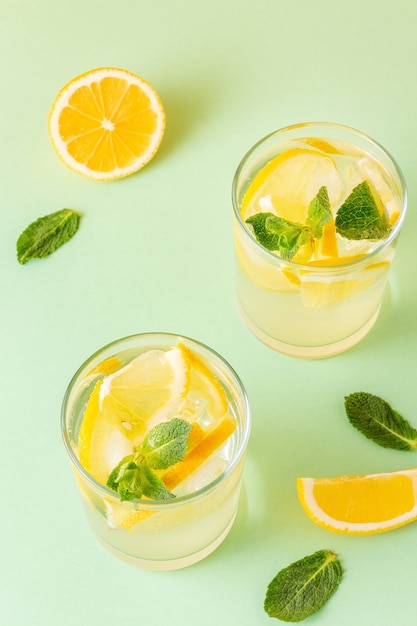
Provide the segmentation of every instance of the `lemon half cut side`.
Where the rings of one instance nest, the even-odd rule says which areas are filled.
[[[52,146],[62,161],[73,171],[98,181],[107,181],[127,176],[141,169],[155,154],[163,138],[165,127],[165,113],[160,99],[154,88],[144,79],[124,69],[112,68],[99,68],[87,72],[78,76],[69,82],[60,90],[53,103],[48,117],[48,129]]]

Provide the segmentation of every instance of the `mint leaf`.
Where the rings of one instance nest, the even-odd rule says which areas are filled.
[[[266,229],[272,234],[278,236],[278,243],[277,250],[282,259],[290,261],[298,251],[301,246],[307,244],[311,239],[311,232],[309,228],[300,224],[286,220],[282,218],[273,216],[267,218],[266,223]]]
[[[376,240],[385,238],[389,232],[389,228],[386,216],[379,211],[367,181],[363,181],[353,189],[351,193],[339,209],[336,216],[335,223],[337,232],[345,238],[353,240],[371,239]]]
[[[254,215],[247,219],[246,223],[251,225],[252,229],[257,240],[266,250],[274,251],[278,250],[279,244],[279,236],[273,234],[266,229],[266,222],[269,217],[274,217],[274,214],[269,212],[262,212]]]
[[[175,498],[175,495],[170,492],[166,487],[162,480],[144,463],[142,467],[143,472],[142,477],[142,491],[143,495],[147,497],[152,499],[163,500]]]
[[[122,501],[129,500],[140,499],[142,495],[154,499],[169,499],[175,497],[165,486],[162,480],[144,463],[133,461],[134,455],[127,455],[114,469],[109,476],[106,484],[110,488],[117,491]]]
[[[332,220],[332,213],[331,211],[327,188],[323,185],[310,203],[308,210],[308,216],[306,224],[310,227],[314,238],[319,239],[322,237],[324,226]]]
[[[336,590],[342,579],[343,571],[336,554],[328,550],[321,550],[292,564],[278,573],[268,586],[263,608],[269,616],[288,622],[299,622],[316,612],[326,603]]]
[[[28,261],[35,258],[42,258],[51,254],[58,248],[67,242],[77,232],[80,220],[80,216],[76,211],[69,209],[63,209],[54,213],[45,216],[38,219],[27,227],[18,238],[17,243],[17,256],[19,263],[24,264]]]
[[[126,471],[136,468],[136,465],[134,461],[134,456],[135,455],[131,454],[124,457],[119,463],[112,471],[108,477],[106,485],[113,490],[118,491],[118,486],[120,482],[121,482]]]
[[[367,437],[382,447],[409,451],[417,449],[417,430],[412,427],[407,421],[384,400],[377,396],[363,392],[357,392],[345,397],[345,407],[348,418],[351,424]]]
[[[252,226],[256,238],[262,246],[271,251],[277,251],[282,259],[287,260],[291,260],[295,255],[301,246],[309,242],[311,238],[311,232],[309,228],[300,224],[286,220],[268,212],[255,214],[245,221]]]
[[[192,427],[187,421],[178,418],[174,418],[168,422],[161,422],[148,433],[143,442],[141,448],[141,453],[144,457],[146,463],[153,469],[165,469],[173,465],[182,459],[186,453],[188,436]]]

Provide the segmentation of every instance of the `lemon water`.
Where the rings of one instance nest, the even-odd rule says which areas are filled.
[[[192,564],[210,554],[226,537],[233,523],[237,511],[249,425],[249,417],[246,396],[237,376],[221,357],[198,342],[166,334],[144,334],[121,340],[95,355],[76,374],[66,394],[63,413],[64,437],[81,494],[84,508],[90,526],[97,539],[113,554],[123,560],[143,568],[156,570],[175,569]],[[172,466],[174,478],[169,488],[175,497],[167,500],[138,499],[123,502],[117,493],[106,486],[108,474],[157,423],[170,421],[175,416],[194,424],[200,439],[184,456],[185,474],[180,462]],[[149,394],[149,404],[158,406],[156,414],[150,414],[144,429],[131,410],[136,401],[133,386],[136,380],[138,386],[143,385],[140,406],[145,407],[144,399]],[[154,391],[152,385],[162,385],[158,370],[167,372],[167,389]],[[173,396],[160,405],[158,395],[166,397],[168,387]],[[161,477],[167,481],[171,467]],[[192,460],[187,455],[196,452]]]
[[[379,159],[362,145],[327,137],[297,137],[276,146],[270,136],[264,148],[261,141],[254,149],[255,154],[244,159],[236,175],[234,184],[235,200],[234,233],[236,256],[236,285],[239,310],[247,326],[259,339],[272,348],[292,356],[315,358],[330,356],[350,348],[367,334],[377,319],[404,211],[402,180],[390,166],[390,159]],[[368,182],[380,210],[384,213],[391,231],[386,240],[349,240],[334,231],[328,247],[327,233],[313,246],[309,243],[301,247],[292,261],[285,261],[276,253],[263,248],[255,238],[245,219],[260,212],[268,212],[295,222],[306,222],[308,204],[323,185],[327,188],[333,218],[352,190],[364,180]]]

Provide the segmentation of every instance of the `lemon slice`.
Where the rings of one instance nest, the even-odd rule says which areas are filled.
[[[117,426],[114,422],[102,418],[99,399],[102,381],[98,381],[87,403],[79,434],[78,445],[78,455],[81,464],[91,476],[104,485],[110,473],[120,460],[132,451],[132,444],[122,425]]]
[[[249,217],[260,212],[271,212],[287,220],[304,224],[307,218],[308,206],[321,187],[326,185],[331,206],[335,205],[341,196],[342,191],[340,177],[334,160],[319,150],[304,148],[292,148],[283,152],[274,158],[256,175],[245,194],[242,203],[241,214],[244,221]]]
[[[339,275],[336,273],[333,275],[319,276],[312,271],[304,270],[300,270],[301,290],[301,295],[304,305],[308,307],[321,307],[333,305],[357,296],[371,287],[386,275],[390,265],[390,261],[383,261],[370,264],[360,271],[354,269],[348,274]],[[339,264],[362,258],[360,254],[358,257],[339,258]],[[323,266],[326,264],[323,259],[322,263],[316,261],[315,265],[319,265]],[[337,260],[330,260],[328,264],[337,264]]]
[[[333,532],[348,534],[369,534],[387,531],[417,520],[417,468],[407,470],[358,476],[343,476],[335,478],[298,478],[297,483],[299,499],[308,516],[317,524]]]
[[[205,421],[211,423],[217,421],[227,413],[228,409],[228,405],[225,391],[217,377],[214,375],[201,358],[183,344],[179,342],[178,347],[183,353],[190,365],[190,382],[189,397],[193,403],[198,413],[205,412]]]
[[[54,149],[63,162],[71,169],[78,173],[99,181],[111,180],[129,175],[141,169],[155,154],[163,137],[165,126],[165,113],[159,97],[153,87],[142,78],[123,69],[111,68],[100,68],[85,73],[73,79],[60,90],[51,108],[48,120],[49,135]]]
[[[295,147],[287,150],[275,157],[260,170],[251,183],[242,200],[241,214],[243,221],[260,212],[270,212],[287,220],[304,224],[307,218],[309,204],[323,184],[327,187],[330,202],[334,204],[340,199],[342,191],[340,177],[334,160],[322,151],[313,148],[301,148]],[[235,226],[235,240],[236,254],[240,265],[250,279],[263,288],[281,293],[294,293],[299,291],[300,281],[296,270],[273,264],[267,256],[261,254]],[[336,234],[333,223],[326,229],[320,245],[320,254],[326,256],[337,256]],[[307,264],[316,252],[311,242],[301,247],[292,261],[299,264]]]
[[[183,351],[176,347],[166,351],[159,349],[153,349],[146,352],[137,357],[121,369],[104,378],[100,391],[100,409],[103,415],[104,419],[119,424],[136,435],[143,433],[150,419],[158,412],[172,402],[185,397],[189,389],[190,377],[189,364],[184,355]]]
[[[105,484],[110,473],[124,456],[131,453],[134,445],[138,444],[143,436],[149,422],[154,414],[185,397],[188,391],[190,378],[189,365],[182,351],[175,347],[167,351],[156,349],[145,352],[120,369],[98,382],[88,401],[79,433],[78,452],[81,464],[98,481]]]

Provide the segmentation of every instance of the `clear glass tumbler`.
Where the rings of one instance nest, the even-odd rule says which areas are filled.
[[[370,331],[378,316],[391,262],[406,213],[407,199],[406,185],[399,167],[387,151],[376,142],[359,131],[334,123],[304,123],[284,128],[265,137],[250,149],[239,164],[233,182],[232,191],[236,270],[237,300],[242,318],[254,335],[268,346],[284,354],[305,358],[323,358],[342,352],[355,345]],[[320,255],[322,243],[305,245],[292,259],[281,258],[278,253],[263,246],[246,220],[258,211],[280,214],[282,208],[285,219],[297,222],[306,214],[308,204],[323,185],[327,187],[333,218],[354,187],[365,180],[375,193],[376,203],[387,219],[387,236],[378,240],[367,239],[349,240],[334,231],[331,246],[334,251]]]
[[[237,512],[244,462],[250,427],[250,412],[246,393],[238,376],[226,361],[217,353],[198,341],[166,333],[145,333],[124,338],[111,343],[94,354],[81,366],[72,379],[65,394],[62,410],[62,432],[64,441],[80,491],[86,516],[92,531],[101,544],[121,560],[146,569],[161,570],[176,569],[191,565],[207,556],[220,545],[230,531]],[[203,434],[202,450],[207,449],[207,441],[213,434],[216,424],[210,424],[210,410],[216,411],[219,430],[222,428],[221,408],[203,406],[211,403],[208,391],[216,395],[213,404],[224,398],[226,411],[225,419],[235,421],[234,430],[224,443],[173,492],[177,496],[167,500],[137,499],[133,501],[121,501],[118,494],[97,480],[85,469],[80,460],[80,430],[86,408],[96,386],[115,367],[123,366],[147,350],[167,350],[180,343],[191,355],[191,366],[195,368],[195,373],[191,373],[192,409],[199,413],[200,430]],[[181,417],[181,408],[174,408],[174,416]],[[204,400],[200,401],[199,394],[203,387]]]

